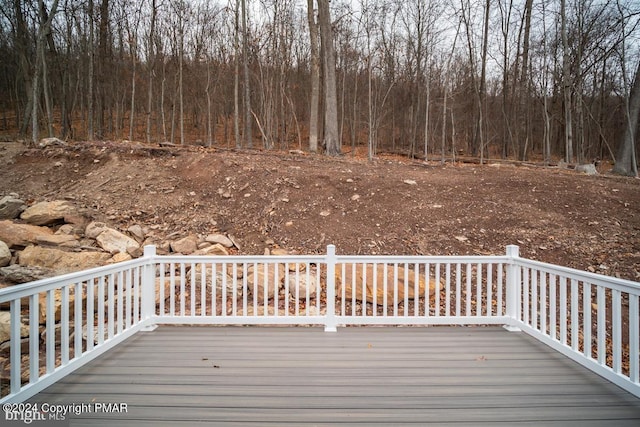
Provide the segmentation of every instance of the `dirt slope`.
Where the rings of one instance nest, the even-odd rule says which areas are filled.
[[[601,175],[593,177],[566,170],[523,166],[426,164],[395,158],[380,158],[371,163],[349,157],[331,158],[301,154],[186,148],[162,148],[130,143],[74,143],[64,148],[30,149],[15,143],[0,143],[0,196],[14,191],[29,202],[66,198],[87,209],[93,218],[103,220],[123,229],[135,223],[149,226],[165,237],[219,231],[233,235],[243,253],[260,254],[267,247],[279,246],[302,253],[322,253],[329,242],[335,244],[339,254],[503,254],[507,244],[518,244],[525,257],[640,281],[640,180]]]

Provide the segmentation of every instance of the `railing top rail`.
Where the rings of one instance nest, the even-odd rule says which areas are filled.
[[[137,267],[141,267],[149,263],[149,258],[140,258],[115,264],[97,267],[81,271],[69,273],[5,288],[0,290],[0,304],[18,298],[27,297],[36,293],[43,292],[53,289],[57,289],[62,284],[76,283],[111,274],[115,274],[128,269]]]
[[[317,255],[157,255],[153,257],[154,262],[175,263],[257,263],[263,264],[268,263],[287,263],[298,262],[303,263],[307,262],[314,263],[319,263],[325,260],[326,255],[321,254]]]
[[[575,269],[523,258],[516,258],[516,264],[520,266],[534,268],[547,273],[560,275],[597,285],[616,289],[636,295],[640,295],[640,283],[632,281],[590,272]]]
[[[406,262],[413,263],[486,263],[495,263],[508,262],[511,258],[504,255],[498,256],[477,255],[449,256],[415,255],[406,256],[394,255],[336,255],[336,262],[341,263],[349,262],[360,263],[402,263]]]

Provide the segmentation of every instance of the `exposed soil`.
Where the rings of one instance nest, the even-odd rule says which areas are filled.
[[[395,157],[381,157],[372,162],[348,156],[336,158],[292,152],[234,151],[196,147],[168,148],[138,144],[103,142],[95,143],[74,143],[64,147],[33,149],[18,143],[0,143],[0,195],[14,192],[30,202],[66,198],[87,209],[88,215],[123,229],[135,223],[148,226],[164,237],[220,231],[233,235],[242,253],[261,254],[266,247],[279,246],[300,253],[322,253],[331,242],[340,254],[426,254],[430,255],[465,254],[503,254],[507,244],[519,244],[521,256],[637,281],[640,280],[640,180],[607,175],[589,176],[571,170],[521,165],[492,164],[488,165],[426,163]]]

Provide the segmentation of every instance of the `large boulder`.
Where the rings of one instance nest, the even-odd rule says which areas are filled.
[[[11,330],[11,313],[8,311],[0,311],[0,343],[10,340],[11,336],[10,332]],[[27,337],[29,334],[29,327],[20,322],[20,333],[21,337]]]
[[[219,244],[225,247],[226,248],[230,248],[234,246],[233,242],[226,236],[222,234],[209,234],[205,239],[205,241],[211,243],[215,244]]]
[[[52,235],[53,233],[49,228],[25,224],[19,224],[8,220],[0,221],[0,240],[4,241],[11,249],[20,249],[37,242],[38,237]]]
[[[96,237],[97,244],[104,250],[112,254],[122,252],[126,252],[130,248],[139,248],[139,243],[135,240],[114,229],[107,228]]]
[[[56,272],[49,268],[34,266],[23,266],[16,264],[14,264],[9,266],[0,268],[0,278],[13,283],[20,284],[55,276]]]
[[[76,237],[72,235],[64,234],[53,234],[55,235],[37,236],[36,242],[41,245],[54,246],[69,247],[67,248],[79,247],[80,243]]]
[[[12,255],[8,246],[6,243],[0,240],[0,267],[4,267],[8,265],[9,265],[10,261],[11,261]]]
[[[199,249],[193,253],[193,255],[216,256],[226,256],[230,254],[223,245],[219,244],[215,244],[201,249]]]
[[[24,266],[34,266],[52,269],[58,274],[60,274],[88,269],[106,264],[111,255],[103,252],[66,252],[58,249],[35,246],[29,246],[19,253],[19,265]]]
[[[171,249],[173,252],[182,254],[186,255],[191,254],[197,251],[198,240],[196,236],[188,236],[181,239],[171,242]]]
[[[77,210],[70,202],[63,200],[57,200],[55,201],[38,203],[28,208],[21,214],[20,218],[29,224],[38,225],[45,225],[52,224],[63,221],[66,216],[77,215]]]
[[[418,290],[418,296],[425,295],[427,284],[421,274],[416,284],[414,271],[410,269],[406,270],[402,267],[398,267],[396,277],[393,266],[387,265],[385,270],[385,264],[377,264],[374,281],[374,269],[372,264],[366,264],[366,276],[363,272],[362,265],[355,265],[355,276],[353,270],[353,264],[344,264],[345,273],[343,278],[341,265],[337,266],[335,271],[336,289],[336,294],[341,296],[344,288],[345,299],[351,300],[355,289],[355,299],[363,302],[363,283],[366,288],[366,302],[374,303],[374,284],[375,284],[376,305],[384,305],[384,279],[386,274],[387,284],[387,304],[394,305],[403,301],[405,297],[405,272],[407,279],[407,298],[414,298],[416,285]],[[430,280],[428,284],[431,297],[441,288],[436,281]],[[394,301],[394,287],[397,287],[397,293],[398,301]]]
[[[251,265],[248,270],[247,283],[248,290],[251,295],[255,295],[257,301],[261,303],[274,297],[279,290],[284,279],[285,273],[285,268],[283,264],[256,264],[257,269],[254,270],[254,265]]]
[[[95,239],[103,232],[109,229],[109,228],[106,224],[101,222],[94,221],[87,224],[84,232],[85,236],[89,238]]]
[[[26,208],[25,202],[18,198],[17,194],[11,194],[0,199],[0,219],[14,219],[19,217],[20,215]]]
[[[292,298],[297,298],[301,300],[306,300],[307,293],[310,299],[316,296],[318,289],[318,284],[316,278],[316,272],[311,270],[309,276],[305,273],[298,274],[294,273],[290,273],[288,279],[288,291]],[[298,283],[299,288],[296,292],[296,282]]]

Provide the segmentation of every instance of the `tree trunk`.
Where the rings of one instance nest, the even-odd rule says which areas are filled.
[[[245,140],[247,148],[252,148],[253,143],[252,132],[251,103],[250,94],[250,88],[248,48],[248,36],[247,21],[246,0],[241,0],[242,10],[242,43],[243,69],[244,91],[244,110]]]
[[[87,107],[87,138],[90,142],[94,140],[94,50],[94,4],[93,0],[89,0],[88,5],[89,38],[88,53],[88,76]]]
[[[329,5],[329,0],[318,0],[319,12],[319,19],[324,65],[324,90],[325,104],[324,127],[324,142],[326,155],[335,156],[341,154],[341,142],[338,135],[337,104],[336,69],[335,53]]]
[[[148,59],[147,57],[148,65],[148,87],[147,100],[146,123],[146,142],[151,143],[151,129],[152,117],[153,95],[153,85],[155,74],[155,61],[154,46],[156,17],[157,13],[156,0],[151,0],[151,8],[150,29],[148,43]]]
[[[565,130],[564,134],[565,144],[565,158],[566,162],[571,163],[573,160],[573,140],[572,121],[571,82],[570,75],[569,52],[566,18],[566,0],[561,0],[561,32],[563,51],[563,75],[562,79],[563,89],[564,113],[564,124]]]
[[[318,151],[318,126],[319,118],[320,84],[319,33],[314,8],[314,0],[307,0],[308,9],[307,11],[310,36],[311,54],[311,91],[309,127],[309,151],[315,153]]]
[[[636,139],[638,132],[638,122],[640,115],[640,60],[638,63],[634,80],[629,97],[627,101],[626,116],[626,124],[623,136],[618,148],[615,165],[612,171],[614,173],[627,176],[638,176],[637,160],[636,155]]]
[[[239,35],[239,28],[240,0],[236,0],[235,7],[234,49],[234,65],[235,69],[234,76],[234,130],[235,144],[238,149],[242,147],[242,141],[240,135],[240,126],[239,122],[240,118],[240,110],[239,101],[240,97],[239,90],[239,76],[240,58]]]

